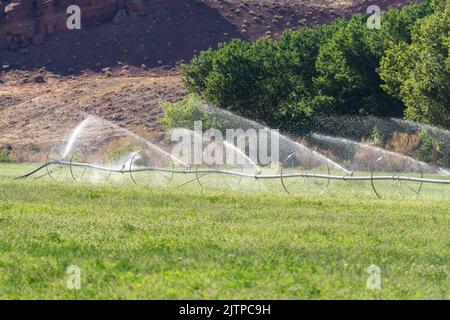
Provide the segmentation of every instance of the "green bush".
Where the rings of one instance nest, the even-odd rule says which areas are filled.
[[[215,51],[210,50],[203,52],[188,65],[183,66],[183,80],[186,87],[189,91],[201,95],[209,102],[220,108],[229,110],[238,114],[273,126],[294,119],[306,117],[310,109],[310,103],[314,88],[312,78],[315,74],[315,62],[321,43],[325,41],[331,33],[332,26],[313,29],[305,28],[295,32],[291,31],[286,31],[280,41],[262,39],[253,44],[240,40],[234,40],[220,47]]]
[[[370,30],[365,26],[367,17],[356,15],[348,21],[339,19],[330,25],[313,28],[304,28],[294,31],[285,31],[279,41],[262,39],[253,43],[237,40],[219,46],[217,50],[210,50],[203,52],[188,65],[183,66],[183,81],[186,88],[216,106],[263,123],[292,131],[302,130],[307,127],[312,117],[318,115],[353,115],[402,116],[404,108],[399,97],[381,89],[383,83],[378,72],[380,61],[385,54],[385,49],[400,43],[410,43],[412,38],[411,33],[418,20],[432,13],[436,4],[446,0],[427,0],[422,3],[409,6],[401,10],[390,10],[383,17],[381,30]]]
[[[381,63],[380,73],[385,83],[383,87],[387,92],[399,98],[406,105],[405,118],[425,123],[450,128],[450,50],[450,0],[440,4],[439,11],[421,20],[413,30],[412,43],[408,44],[403,42],[392,46],[387,52]]]
[[[449,162],[450,142],[448,141],[448,137],[444,131],[441,135],[423,129],[420,133],[421,141],[420,145],[416,153],[416,157],[420,160],[429,163],[448,168]]]
[[[201,54],[193,59],[189,65],[182,65],[183,77],[183,81],[185,86],[189,91],[193,93],[200,94],[206,89],[207,83],[206,85],[207,78],[213,67],[212,62],[215,54],[213,50],[209,49],[208,51],[201,52]]]
[[[184,99],[174,103],[164,102],[162,106],[163,112],[162,117],[158,120],[164,129],[168,130],[176,128],[184,128],[194,130],[194,121],[202,121],[202,125],[204,130],[212,128],[220,129],[228,127],[224,120],[220,119],[210,114],[202,104],[202,102],[199,96],[195,94],[190,94]]]
[[[350,21],[337,30],[329,41],[321,47],[316,65],[318,75],[313,79],[318,91],[314,114],[343,115],[365,115],[388,116],[400,116],[402,112],[401,104],[383,91],[380,87],[381,81],[376,71],[379,61],[379,52],[374,52],[369,44],[371,40],[371,33],[378,31],[365,28],[365,16],[354,16]],[[323,104],[319,99],[326,102]]]
[[[373,130],[372,131],[371,137],[373,144],[380,147],[384,145],[384,142],[385,138],[383,132],[378,126],[374,126]]]
[[[26,148],[30,151],[36,153],[42,152],[41,151],[41,147],[39,145],[32,143],[28,144],[27,143]]]

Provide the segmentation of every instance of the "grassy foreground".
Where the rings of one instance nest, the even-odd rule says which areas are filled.
[[[30,166],[0,165],[0,299],[44,298],[87,299],[91,298],[210,299],[290,299],[381,298],[385,299],[450,298],[450,200],[422,198],[417,200],[376,199],[369,193],[358,196],[339,187],[328,195],[311,197],[268,192],[242,191],[203,191],[186,188],[177,190],[139,187],[128,185],[85,185],[47,181],[13,181],[12,177],[28,170]],[[381,290],[369,290],[366,285],[368,277],[367,268],[374,263],[381,268]],[[80,266],[82,289],[70,291],[65,284],[69,276],[66,271],[70,265]]]

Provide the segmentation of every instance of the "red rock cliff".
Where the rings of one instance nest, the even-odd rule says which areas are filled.
[[[42,44],[45,40],[45,35],[66,30],[67,8],[71,5],[78,5],[81,9],[83,27],[84,26],[94,25],[105,21],[109,21],[113,19],[118,10],[125,8],[131,11],[141,11],[144,5],[144,0],[0,0],[0,49],[9,48],[13,50],[19,47],[23,47],[33,43],[36,45]]]

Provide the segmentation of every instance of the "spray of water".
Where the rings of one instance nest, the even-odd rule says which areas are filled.
[[[229,150],[239,157],[243,157],[241,158],[244,159],[245,163],[248,164],[259,172],[261,171],[258,165],[239,148],[232,144],[224,140],[222,142],[225,149],[225,150]],[[198,133],[193,130],[187,129],[178,129],[182,132],[184,131],[186,135],[192,135],[193,139],[199,141],[203,141],[203,137]]]
[[[440,140],[446,144],[447,152],[450,147],[450,131],[443,128],[437,127],[406,120],[395,118],[383,118],[372,116],[318,116],[314,118],[314,131],[321,134],[331,136],[338,136],[358,141],[369,136],[373,133],[375,127],[386,136],[389,136],[396,132],[411,134],[416,134],[421,132],[425,132],[432,137]]]
[[[360,143],[350,139],[316,133],[311,136],[313,142],[325,142],[334,151],[342,152],[348,157],[338,157],[345,160],[344,164],[347,168],[305,145],[260,124],[227,111],[206,106],[206,110],[212,115],[225,121],[229,127],[245,130],[251,129],[260,130],[266,130],[268,134],[275,134],[279,137],[281,159],[296,153],[307,159],[314,160],[326,165],[332,170],[340,170],[349,175],[354,173],[347,169],[367,171],[367,163],[359,166],[358,161],[366,161],[369,159],[361,159],[361,153],[375,161],[380,156],[388,156],[385,165],[387,169],[391,168],[390,161],[396,162],[399,158],[409,166],[422,169],[429,173],[436,173],[446,175],[450,175],[447,169],[433,167],[423,162],[415,160],[411,157],[383,149],[377,146]],[[140,145],[153,151],[157,154],[157,158],[161,159],[170,158],[177,164],[187,168],[191,167],[189,163],[183,161],[140,136],[111,122],[95,116],[88,116],[72,132],[64,150],[63,159],[67,158],[72,152],[75,146],[85,138],[90,139],[89,143],[101,144],[115,137],[130,137]],[[445,130],[422,125],[412,122],[408,122],[398,119],[383,119],[384,123],[390,125],[389,129],[396,130],[394,126],[397,122],[402,129],[409,128],[407,132],[417,132],[421,127],[440,135],[449,136],[449,132]],[[223,141],[223,147],[228,151],[244,159],[246,163],[256,170],[257,174],[261,173],[259,166],[242,150],[231,143]],[[109,165],[116,167],[120,166],[128,171],[132,161],[140,160],[139,151],[134,150],[125,158],[121,158],[119,163],[113,163]],[[204,140],[196,131],[185,129],[186,133],[201,141]],[[361,151],[371,151],[366,153]]]
[[[335,137],[318,134],[314,133],[311,137],[317,140],[326,142],[334,146],[336,150],[340,148],[345,148],[354,147],[374,152],[379,156],[388,155],[394,158],[403,160],[407,162],[415,167],[428,172],[436,172],[436,169],[425,163],[417,160],[411,157],[394,152],[386,150],[382,148],[375,146],[357,142],[352,140],[340,137]],[[353,162],[357,162],[357,160],[353,158]],[[377,160],[376,159],[371,160]]]
[[[431,126],[430,125],[422,124],[412,121],[395,118],[391,118],[390,121],[400,126],[404,126],[414,130],[418,131],[423,129],[436,135],[442,135],[449,139],[450,136],[450,131],[445,129]]]
[[[171,159],[177,164],[185,167],[189,167],[189,165],[171,154],[160,147],[152,143],[140,136],[130,131],[119,126],[108,121],[107,121],[109,125],[120,132],[123,132],[124,134],[133,138],[137,141],[142,143],[147,147],[160,154],[170,158]],[[106,121],[106,120],[98,118],[99,121]]]
[[[120,161],[119,163],[121,164],[121,168],[123,171],[129,169],[131,166],[133,160],[140,160],[141,158],[138,151],[137,152],[133,152],[128,155],[125,157],[126,161]]]
[[[206,108],[209,113],[216,117],[231,121],[233,125],[244,130],[252,129],[265,130],[269,133],[277,134],[280,142],[280,155],[285,158],[295,152],[301,151],[303,154],[313,158],[323,164],[327,165],[334,170],[342,170],[347,174],[351,174],[351,172],[339,164],[323,155],[288,137],[260,124],[256,122],[237,115],[225,110],[213,108],[208,106]]]
[[[261,170],[256,163],[247,156],[246,157],[245,153],[234,145],[226,141],[223,141],[223,143],[226,149],[229,149],[236,153],[238,156],[242,156],[246,159],[245,160],[249,162],[251,166],[253,166],[259,173]]]
[[[77,126],[73,132],[66,147],[63,158],[67,157],[73,148],[77,141],[82,139],[84,134],[89,135],[90,139],[96,138],[93,133],[99,134],[101,130],[110,129],[110,134],[114,133],[115,135],[119,135],[123,136],[130,137],[136,141],[160,155],[160,156],[169,158],[173,160],[176,164],[186,167],[189,165],[185,163],[171,154],[167,152],[160,147],[148,141],[142,137],[107,120],[94,116],[89,116]]]
[[[66,158],[72,150],[73,147],[75,143],[86,126],[91,122],[93,118],[89,116],[78,125],[74,130],[71,135],[69,139],[62,157],[63,159],[67,159]]]

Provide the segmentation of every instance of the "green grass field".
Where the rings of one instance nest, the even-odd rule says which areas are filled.
[[[237,190],[211,190],[207,192],[189,186],[179,189],[135,187],[130,184],[104,185],[78,184],[45,180],[11,180],[15,176],[26,172],[34,166],[0,164],[0,299],[73,299],[103,298],[108,299],[319,299],[387,299],[450,298],[450,187],[424,186],[423,196],[415,200],[396,198],[376,199],[367,184],[332,183],[329,193],[321,196],[289,195],[283,193],[278,181],[272,181],[268,187]],[[65,272],[70,265],[80,266],[82,289],[70,291],[65,284],[69,275]],[[367,268],[373,264],[381,268],[381,290],[367,289]]]

